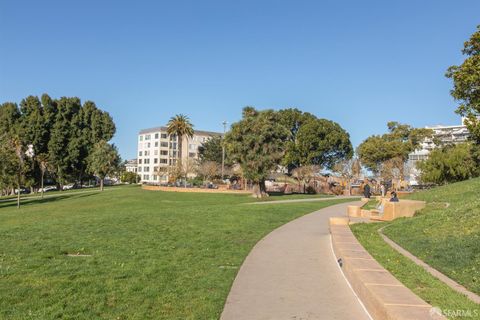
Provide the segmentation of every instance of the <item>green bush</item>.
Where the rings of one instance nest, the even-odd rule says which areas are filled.
[[[428,159],[418,164],[418,168],[422,171],[420,179],[423,183],[427,183],[442,184],[466,180],[479,175],[479,169],[478,164],[474,156],[476,149],[471,143],[463,143],[458,145],[448,146],[433,150],[430,154]]]
[[[137,174],[133,172],[123,172],[121,176],[121,182],[125,183],[134,184],[139,182],[140,180],[140,176]]]

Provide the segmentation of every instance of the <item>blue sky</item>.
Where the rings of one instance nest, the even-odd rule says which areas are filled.
[[[459,123],[461,119],[454,113],[455,103],[449,94],[451,82],[443,76],[449,65],[462,63],[463,58],[460,51],[464,42],[480,23],[480,0],[442,1],[438,0],[404,1],[191,1],[14,1],[0,0],[0,101],[19,101],[26,95],[77,96],[85,100],[92,100],[113,116],[118,130],[113,141],[118,145],[124,158],[133,158],[136,152],[136,134],[141,129],[165,124],[172,115],[179,113],[188,114],[197,129],[221,131],[223,119],[231,123],[240,119],[242,106],[250,105],[261,109],[295,107],[338,122],[348,131],[355,146],[372,133],[384,133],[387,121],[394,120],[418,126]]]

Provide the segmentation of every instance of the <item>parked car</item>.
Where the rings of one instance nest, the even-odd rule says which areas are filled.
[[[47,192],[57,190],[57,187],[55,186],[46,186],[43,188],[43,192]],[[42,188],[41,188],[37,191],[42,192]]]

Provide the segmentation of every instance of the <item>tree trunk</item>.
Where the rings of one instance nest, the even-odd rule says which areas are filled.
[[[100,191],[103,191],[104,189],[104,178],[101,178],[100,181]]]
[[[254,184],[253,188],[253,192],[252,196],[256,198],[264,198],[269,196],[267,192],[266,191],[265,181],[263,180],[262,180],[259,182]]]
[[[42,171],[41,178],[41,198],[43,198],[44,194],[44,174]]]
[[[18,177],[18,182],[17,186],[18,184],[17,195],[17,207],[19,210],[20,206],[20,177]]]

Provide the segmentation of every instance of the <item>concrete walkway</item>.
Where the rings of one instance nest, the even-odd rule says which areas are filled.
[[[349,287],[338,266],[331,248],[328,219],[332,216],[345,216],[346,208],[350,203],[345,203],[329,207],[307,215],[293,221],[273,231],[258,243],[250,253],[241,267],[234,282],[226,302],[221,318],[223,320],[278,320],[287,319],[291,320],[324,319],[367,320],[369,317],[352,291]]]

